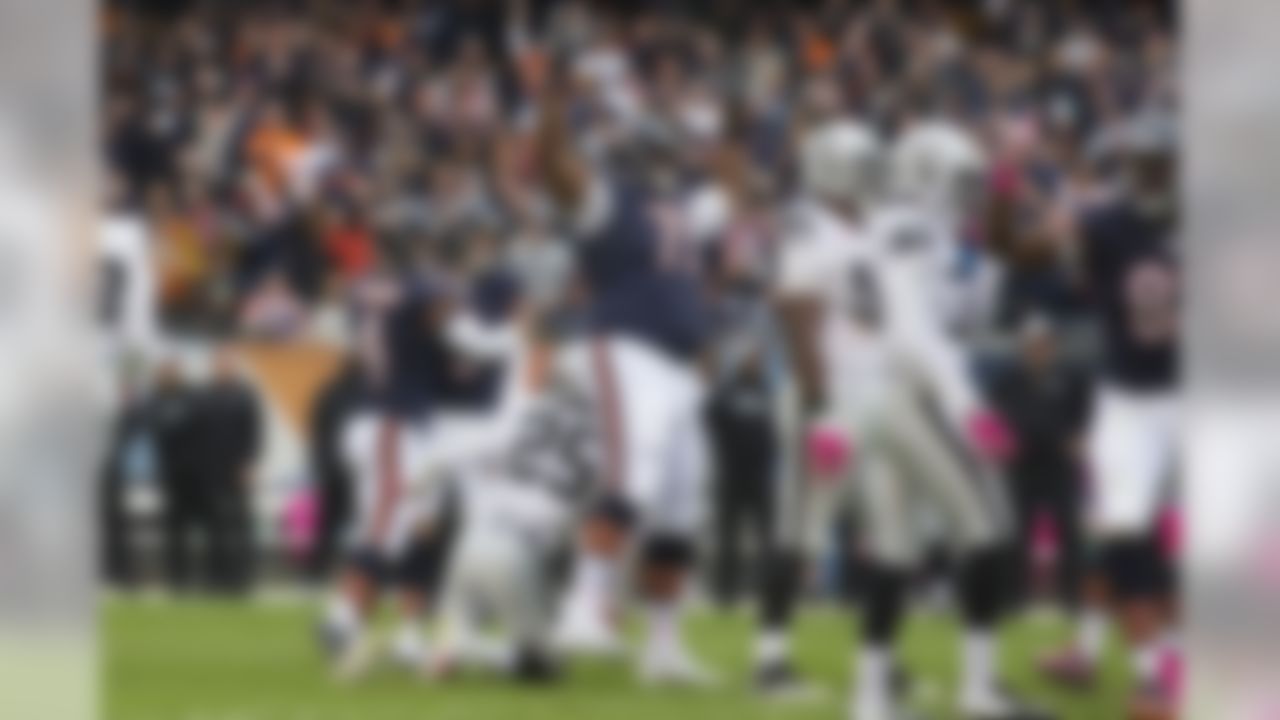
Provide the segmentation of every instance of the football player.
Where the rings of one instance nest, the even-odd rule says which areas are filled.
[[[553,91],[543,104],[537,146],[539,166],[554,201],[569,216],[579,272],[585,292],[586,337],[567,351],[569,365],[589,382],[605,435],[604,477],[610,491],[585,524],[580,550],[558,625],[559,640],[568,648],[611,652],[621,647],[616,627],[621,561],[632,541],[640,541],[640,591],[646,601],[647,635],[640,658],[641,679],[657,683],[703,684],[713,678],[691,655],[679,631],[681,596],[694,559],[695,539],[706,511],[702,410],[703,382],[697,362],[704,340],[706,321],[698,282],[696,250],[682,231],[677,203],[669,202],[674,176],[668,172],[633,179],[611,174],[587,161],[570,142],[565,99]]]
[[[547,337],[532,338],[523,361],[514,370],[523,386],[504,410],[515,422],[505,424],[512,431],[493,434],[495,462],[470,467],[459,486],[464,524],[451,556],[443,604],[444,629],[434,674],[445,675],[462,664],[493,668],[526,682],[553,680],[558,670],[549,641],[556,596],[555,565],[572,547],[573,529],[599,483],[601,432],[588,396],[554,368],[555,346]],[[480,620],[489,620],[499,633],[497,646],[480,642]]]
[[[1161,541],[1161,522],[1173,499],[1178,447],[1179,323],[1180,285],[1176,246],[1177,210],[1174,119],[1165,110],[1145,110],[1125,125],[1118,159],[1122,174],[1118,196],[1085,215],[1080,225],[1080,264],[1102,333],[1102,366],[1095,399],[1096,419],[1087,442],[1093,478],[1089,524],[1099,546],[1102,567],[1098,597],[1081,617],[1074,649],[1048,662],[1053,676],[1078,683],[1094,676],[1107,633],[1104,605],[1113,607],[1131,648],[1133,668],[1142,692],[1137,702],[1156,716],[1171,716],[1175,707],[1178,654],[1173,631],[1174,568]]]
[[[504,432],[515,378],[505,370],[518,349],[517,290],[489,275],[464,275],[439,263],[412,271],[390,270],[367,279],[357,290],[357,339],[371,391],[364,412],[350,419],[342,442],[357,483],[357,521],[354,536],[355,558],[331,607],[325,631],[333,644],[346,649],[339,671],[349,675],[363,670],[370,654],[367,642],[356,642],[380,586],[394,585],[399,592],[401,623],[391,642],[395,659],[417,670],[429,659],[420,625],[443,568],[454,522],[453,503],[456,478],[491,456]]]
[[[442,289],[413,274],[389,269],[368,278],[355,289],[355,342],[368,393],[341,433],[342,452],[356,485],[356,510],[350,539],[351,553],[327,608],[321,627],[323,642],[335,658],[338,677],[351,678],[365,671],[374,650],[365,626],[384,587],[394,587],[401,591],[403,625],[395,640],[395,653],[402,658],[418,658],[424,652],[414,626],[423,601],[412,589],[415,559],[410,550],[421,547],[441,500],[440,488],[419,483],[427,474],[432,391],[444,361],[441,340],[445,306]]]
[[[1025,717],[1027,710],[1003,692],[997,681],[993,629],[1002,607],[1009,511],[986,461],[1007,451],[1010,439],[979,397],[962,348],[949,336],[946,320],[922,279],[919,239],[901,234],[897,219],[875,212],[883,165],[880,140],[872,129],[851,121],[837,121],[813,130],[802,147],[802,169],[811,202],[801,225],[784,246],[778,289],[785,304],[806,422],[805,453],[810,471],[852,478],[849,458],[856,459],[856,502],[865,515],[864,638],[856,663],[856,690],[849,717],[865,720],[905,716],[893,689],[893,647],[906,605],[911,573],[921,561],[923,548],[914,522],[923,507],[944,517],[960,562],[960,593],[966,624],[958,705],[964,717],[989,718]]]

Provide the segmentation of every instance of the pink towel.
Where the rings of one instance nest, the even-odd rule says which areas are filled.
[[[283,510],[282,521],[283,536],[286,549],[292,558],[299,560],[304,558],[311,552],[316,539],[319,521],[319,502],[313,489],[308,487],[295,491],[288,499]]]

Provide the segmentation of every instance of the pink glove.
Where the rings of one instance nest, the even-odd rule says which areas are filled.
[[[966,430],[970,444],[978,452],[981,457],[989,461],[1002,463],[1010,460],[1016,451],[1016,438],[1000,416],[989,410],[981,410],[970,417],[966,425]]]
[[[834,477],[844,472],[848,466],[852,452],[851,444],[847,434],[840,428],[829,423],[817,422],[810,425],[806,437],[806,448],[807,466],[814,475],[826,478]]]
[[[298,561],[303,559],[309,555],[316,541],[319,528],[320,513],[319,500],[312,488],[302,488],[291,494],[284,508],[282,519],[284,544],[291,557]]]

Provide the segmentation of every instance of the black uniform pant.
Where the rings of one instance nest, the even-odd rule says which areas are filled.
[[[776,459],[774,430],[768,418],[749,415],[735,415],[721,412],[711,414],[709,426],[717,469],[716,486],[715,544],[713,585],[717,600],[726,604],[738,600],[748,574],[745,570],[746,540],[749,533],[756,562],[750,576],[763,581],[763,563],[774,551],[776,520],[773,493]]]
[[[1079,479],[1072,464],[1057,458],[1019,463],[1010,471],[1011,495],[1016,505],[1018,540],[1017,586],[1021,599],[1030,599],[1035,590],[1035,570],[1038,561],[1035,556],[1037,520],[1046,516],[1056,529],[1057,547],[1053,577],[1052,595],[1067,608],[1075,608],[1079,602],[1085,563],[1083,503]]]
[[[342,536],[352,513],[352,485],[347,473],[339,469],[331,469],[321,472],[318,481],[320,516],[316,542],[309,560],[307,572],[310,579],[317,581],[323,580],[334,570],[340,558]]]
[[[242,593],[248,591],[252,585],[256,563],[256,550],[254,541],[251,499],[248,492],[240,485],[238,477],[224,477],[216,499],[211,530],[213,535],[210,544],[213,579],[216,589],[231,593]]]
[[[137,579],[136,559],[126,511],[125,478],[115,467],[104,469],[99,497],[101,558],[103,579],[109,583],[122,586],[131,586]]]
[[[223,538],[217,531],[217,508],[213,498],[195,489],[171,486],[165,489],[165,507],[161,529],[166,580],[172,591],[183,591],[191,589],[196,585],[211,587],[216,585],[228,551],[218,543]]]

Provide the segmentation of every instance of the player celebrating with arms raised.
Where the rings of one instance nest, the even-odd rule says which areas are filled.
[[[666,187],[656,187],[652,177],[633,178],[609,177],[604,168],[590,164],[572,144],[567,123],[567,100],[553,91],[541,105],[541,126],[537,140],[538,162],[554,201],[569,217],[586,298],[586,338],[566,351],[568,364],[587,382],[605,434],[604,497],[588,520],[556,635],[567,649],[614,652],[620,645],[612,614],[618,610],[619,568],[629,542],[639,539],[642,569],[639,588],[647,604],[648,634],[639,664],[642,679],[655,683],[706,684],[713,678],[691,655],[680,634],[679,608],[685,580],[694,561],[695,536],[703,520],[706,502],[702,417],[703,382],[697,362],[707,326],[693,249],[679,230]]]

